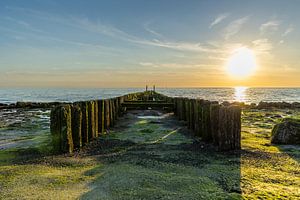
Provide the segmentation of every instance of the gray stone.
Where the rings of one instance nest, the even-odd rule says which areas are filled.
[[[300,120],[298,119],[285,118],[282,122],[274,126],[273,130],[272,131],[272,137],[271,142],[275,144],[300,144]]]

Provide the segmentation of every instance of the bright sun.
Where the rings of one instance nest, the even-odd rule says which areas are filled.
[[[226,65],[227,72],[232,76],[238,78],[244,78],[253,74],[256,68],[256,60],[254,52],[250,49],[245,47],[241,47],[241,48],[236,49],[229,58]]]

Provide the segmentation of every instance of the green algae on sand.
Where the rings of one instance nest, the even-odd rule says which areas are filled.
[[[272,127],[284,117],[300,117],[299,112],[282,110],[244,110],[242,117],[242,151],[223,153],[216,151],[213,147],[192,138],[189,131],[183,127],[183,122],[179,122],[170,115],[161,113],[158,117],[149,117],[144,113],[134,113],[130,112],[123,116],[113,129],[85,147],[82,152],[76,154],[72,157],[65,155],[55,156],[47,155],[41,152],[37,158],[33,151],[24,151],[20,154],[15,151],[0,151],[0,157],[7,160],[0,165],[0,190],[3,199],[77,199],[207,199],[298,199],[300,192],[299,172],[300,150],[299,146],[291,145],[271,145],[270,140]],[[35,156],[27,157],[26,162],[19,158],[30,154]]]

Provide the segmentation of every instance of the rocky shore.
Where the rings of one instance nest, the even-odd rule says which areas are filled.
[[[270,109],[274,108],[281,109],[300,109],[300,102],[291,102],[293,103],[285,102],[268,102],[262,101],[257,104],[255,103],[247,104],[243,102],[231,102],[225,101],[221,103],[225,106],[234,105],[238,105],[245,109]],[[69,102],[18,102],[9,104],[0,103],[0,110],[3,109],[7,109],[26,108],[30,109],[39,108],[49,108],[49,109],[56,106],[60,104],[66,104]]]
[[[253,103],[249,104],[247,104],[243,102],[233,102],[231,103],[227,101],[221,103],[226,106],[233,105],[238,105],[245,109],[300,109],[300,102],[295,102],[291,103],[285,102],[266,102],[262,101],[257,104]]]
[[[7,104],[0,103],[0,110],[3,109],[10,109],[25,108],[29,109],[42,108],[49,108],[49,109],[60,104],[62,104],[65,102],[15,102],[17,103]]]

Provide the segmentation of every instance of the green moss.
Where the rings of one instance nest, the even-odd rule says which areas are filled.
[[[264,111],[244,110],[242,118],[242,151],[223,153],[215,151],[211,146],[193,140],[189,131],[182,127],[180,123],[171,118],[159,120],[153,119],[131,119],[122,118],[110,132],[89,145],[77,157],[57,156],[46,156],[47,148],[46,143],[39,141],[39,148],[19,149],[0,151],[0,193],[4,199],[25,199],[29,198],[38,199],[143,199],[293,199],[299,199],[299,173],[300,151],[299,146],[278,146],[270,144],[271,129],[280,119],[273,119],[272,116],[279,115],[286,117],[298,117],[299,113],[286,114],[285,110]],[[265,122],[269,126],[264,126]]]
[[[270,143],[271,135],[271,131],[274,125],[282,120],[281,118],[272,121],[268,120],[272,117],[280,115],[284,118],[289,117],[297,117],[299,114],[297,110],[289,114],[284,110],[263,111],[247,110],[243,112],[242,121],[243,119],[242,128],[242,146],[244,151],[245,151],[241,158],[241,173],[242,177],[241,186],[243,193],[243,197],[249,199],[298,199],[300,193],[299,188],[300,182],[299,177],[295,176],[299,171],[300,165],[300,150],[298,146],[288,145],[273,145]],[[266,126],[263,124],[269,124]]]
[[[48,159],[46,163],[32,164],[14,165],[0,166],[0,186],[1,198],[6,199],[71,199],[78,198],[83,193],[88,191],[87,182],[91,180],[94,177],[84,175],[84,172],[96,166],[95,165],[84,162],[85,164],[78,167],[63,166],[63,162],[55,160]],[[52,165],[52,162],[58,162],[57,165]]]

